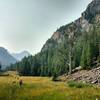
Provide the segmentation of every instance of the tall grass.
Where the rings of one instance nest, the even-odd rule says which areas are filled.
[[[71,82],[66,85],[66,83],[60,82],[55,82],[51,81],[51,79],[50,78],[34,77],[21,77],[21,79],[23,79],[24,84],[20,87],[17,82],[13,84],[12,82],[7,83],[8,76],[7,79],[5,77],[3,82],[3,77],[1,82],[0,80],[0,100],[96,100],[96,98],[100,99],[100,89],[98,86],[97,88],[92,86],[92,87],[88,85],[80,84],[73,83]],[[71,87],[76,87],[74,88]]]

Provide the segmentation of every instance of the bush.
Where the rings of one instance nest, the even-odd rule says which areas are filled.
[[[52,81],[58,81],[57,76],[55,74],[52,78]]]
[[[85,83],[77,82],[73,81],[69,81],[68,84],[69,87],[79,88],[90,87],[92,85]]]
[[[59,74],[54,74],[52,78],[52,81],[61,81],[61,80],[58,75]]]
[[[52,76],[52,81],[58,81],[58,79],[57,79],[59,75],[58,76],[57,70],[54,70],[53,77]]]

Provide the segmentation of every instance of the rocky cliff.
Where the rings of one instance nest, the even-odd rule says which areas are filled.
[[[76,20],[75,21],[68,24],[60,27],[60,28],[56,30],[52,36],[44,45],[40,53],[41,56],[39,57],[42,58],[43,58],[45,54],[46,59],[45,61],[42,59],[43,65],[41,66],[48,66],[57,67],[58,69],[59,65],[61,68],[67,66],[67,71],[68,69],[68,64],[65,63],[69,63],[68,53],[70,50],[69,51],[70,38],[74,38],[73,39],[72,41],[74,42],[73,47],[74,48],[73,51],[73,65],[72,67],[74,68],[80,66],[84,66],[84,69],[95,67],[96,67],[96,64],[94,64],[95,61],[99,59],[100,59],[100,24],[100,0],[93,0],[88,6],[86,10],[82,13],[81,17]],[[62,53],[62,54],[59,55],[59,48]],[[64,71],[64,68],[63,69]]]
[[[83,12],[81,17],[73,22],[67,25],[63,26],[58,29],[57,30],[52,36],[49,40],[48,39],[45,45],[44,45],[41,51],[42,51],[42,52],[47,50],[51,48],[56,48],[58,47],[60,43],[65,42],[63,41],[69,38],[65,38],[65,34],[69,35],[68,36],[76,32],[76,36],[82,35],[82,33],[87,32],[89,32],[93,25],[94,19],[96,19],[99,24],[100,22],[100,0],[93,0],[88,6],[86,10],[86,11]]]
[[[88,6],[86,10],[82,15],[84,18],[90,22],[91,22],[92,18],[96,16],[98,14],[100,14],[100,0],[93,0]]]

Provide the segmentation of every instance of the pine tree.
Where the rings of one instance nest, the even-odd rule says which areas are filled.
[[[86,45],[84,44],[82,52],[81,60],[80,64],[84,70],[85,68],[86,70],[87,65],[86,52],[87,52],[86,48],[87,49]]]
[[[87,43],[87,48],[86,57],[87,63],[86,64],[87,68],[85,69],[89,69],[91,67],[92,59],[92,45],[89,43]]]
[[[2,67],[2,66],[0,62],[0,72]]]

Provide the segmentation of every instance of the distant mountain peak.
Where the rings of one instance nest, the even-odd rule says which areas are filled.
[[[25,53],[30,55],[31,54],[27,51],[25,50],[20,53]]]
[[[17,61],[8,51],[8,50],[3,47],[0,47],[0,62],[2,66],[3,69],[7,67],[5,66],[10,66],[8,65],[13,64],[17,62]]]
[[[7,49],[3,48],[5,47],[0,47],[0,50],[4,52],[7,52]]]
[[[28,51],[25,50],[19,53],[13,53],[12,56],[18,60],[19,61],[20,61],[25,57],[27,57],[31,55]]]

